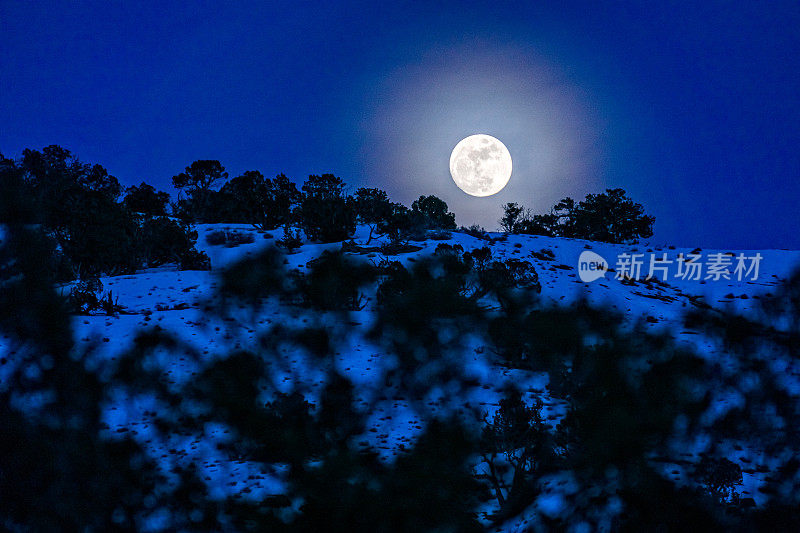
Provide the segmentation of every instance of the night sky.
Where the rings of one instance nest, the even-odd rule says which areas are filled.
[[[542,212],[566,195],[576,198],[611,187],[623,187],[657,219],[652,242],[690,246],[745,248],[800,248],[800,4],[796,2],[653,2],[270,2],[232,7],[206,2],[191,7],[165,2],[0,2],[0,153],[19,157],[23,148],[60,144],[88,162],[102,164],[126,186],[145,181],[171,192],[170,178],[196,159],[220,159],[232,177],[253,168],[269,176],[284,172],[300,184],[310,173],[334,172],[353,186],[379,187],[407,205],[421,194],[434,194],[446,200],[461,226],[476,223],[495,230],[503,202],[515,201]],[[447,171],[450,151],[462,137],[483,132],[499,138],[510,149],[515,169],[508,186],[494,197],[470,198],[456,187]]]

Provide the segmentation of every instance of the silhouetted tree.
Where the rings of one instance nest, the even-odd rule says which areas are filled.
[[[172,177],[173,186],[178,189],[181,194],[185,194],[186,198],[178,199],[176,214],[186,220],[197,222],[215,222],[220,221],[220,208],[221,198],[215,187],[221,182],[227,180],[228,174],[220,162],[216,160],[199,160],[186,167],[184,172]]]
[[[481,438],[481,452],[486,472],[479,477],[487,480],[498,502],[499,510],[494,519],[499,521],[520,514],[540,493],[533,476],[542,475],[543,471],[552,471],[556,461],[555,440],[553,434],[544,423],[542,415],[542,403],[540,399],[531,406],[526,405],[519,391],[513,388],[500,402],[499,408],[491,421],[487,420]]]
[[[392,244],[398,245],[407,243],[411,239],[416,239],[421,240],[425,238],[425,234],[424,217],[421,213],[412,211],[402,204],[392,203],[388,216],[380,220],[377,225],[377,232],[388,236]]]
[[[389,220],[394,211],[393,205],[389,200],[386,192],[379,189],[371,188],[359,188],[354,197],[354,205],[358,222],[369,225],[370,232],[367,243],[371,242],[373,235],[378,229],[380,224]]]
[[[557,225],[557,217],[552,214],[548,214],[540,215],[536,214],[529,218],[525,218],[521,220],[516,224],[514,233],[547,236],[558,236],[560,231]]]
[[[126,193],[123,202],[126,208],[132,212],[142,214],[149,216],[166,216],[170,198],[168,193],[162,191],[158,191],[152,186],[143,182],[138,186],[132,186],[126,189]]]
[[[41,222],[42,218],[41,210],[36,207],[33,188],[26,182],[24,169],[16,163],[13,159],[9,159],[0,154],[0,189],[3,193],[0,197],[0,223],[30,223]]]
[[[642,238],[647,238],[653,235],[652,227],[656,218],[644,214],[644,208],[639,204],[632,201],[621,188],[607,189],[605,193],[597,194],[590,194],[567,214],[568,227],[577,237],[593,240],[615,243],[634,242]]]
[[[503,209],[504,213],[499,222],[503,231],[510,233],[521,233],[518,230],[518,225],[524,218],[525,211],[523,207],[516,203],[508,203],[503,205]]]
[[[420,213],[424,218],[426,227],[430,229],[453,230],[456,228],[455,219],[455,215],[448,211],[448,206],[444,201],[435,196],[421,196],[413,202],[411,208],[413,212]]]
[[[185,168],[185,172],[178,174],[172,178],[173,185],[177,188],[189,192],[196,190],[210,190],[218,183],[227,179],[228,175],[224,168],[218,160],[197,160]]]
[[[653,235],[652,227],[656,218],[644,214],[644,208],[627,197],[624,189],[607,189],[605,193],[588,195],[584,200],[576,204],[574,200],[568,197],[563,199],[546,214],[529,215],[519,204],[509,203],[504,206],[504,215],[500,222],[505,231],[524,234],[578,238],[615,243],[635,242],[642,238],[647,238]]]
[[[311,175],[302,187],[303,195],[299,210],[299,223],[304,232],[309,239],[322,242],[333,242],[345,240],[355,232],[356,214],[352,200],[344,193],[344,182],[339,178],[331,174],[324,174],[320,176]]]
[[[193,253],[195,243],[198,236],[196,231],[190,229],[167,217],[145,218],[139,225],[136,231],[136,240],[138,264],[145,267],[154,267],[166,263],[181,263],[188,255]]]
[[[115,177],[109,175],[102,166],[85,164],[78,160],[70,151],[53,144],[40,151],[25,149],[19,164],[26,182],[34,197],[33,205],[42,212],[42,222],[51,227],[56,227],[62,222],[64,213],[79,207],[70,202],[81,197],[80,193],[89,191],[95,197],[103,197],[114,204],[122,189]]]
[[[106,169],[99,165],[90,165],[81,162],[68,150],[56,145],[45,147],[41,152],[28,149],[23,150],[21,165],[25,171],[29,182],[40,195],[40,200],[45,201],[43,206],[46,210],[50,203],[57,200],[58,192],[74,186],[100,193],[115,201],[122,190],[117,179],[107,173]]]
[[[92,276],[104,274],[113,275],[132,272],[137,267],[135,234],[136,224],[122,205],[114,201],[102,192],[74,187],[64,193],[62,197],[62,207],[49,214],[50,225],[64,254],[68,258],[77,277]]]
[[[225,206],[224,210],[226,219],[230,221],[251,223],[263,229],[273,229],[291,222],[292,210],[299,202],[301,196],[295,185],[285,175],[281,174],[274,179],[265,179],[259,171],[248,171],[241,175],[232,179],[222,187],[221,192]]]

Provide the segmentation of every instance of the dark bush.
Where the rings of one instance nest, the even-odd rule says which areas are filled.
[[[97,278],[90,278],[85,280],[80,280],[70,291],[67,297],[67,302],[72,313],[79,314],[88,314],[100,308],[100,301],[98,295],[102,293],[103,285],[101,281]]]
[[[277,240],[276,244],[281,247],[286,249],[288,252],[292,253],[302,246],[303,242],[299,230],[292,230],[290,226],[286,225],[283,229],[283,237]]]
[[[388,236],[392,244],[402,244],[406,243],[410,240],[424,240],[426,237],[426,233],[424,217],[421,213],[410,210],[401,204],[392,204],[392,208],[388,217],[379,221],[377,227],[379,232]]]
[[[715,458],[705,455],[695,468],[694,476],[706,489],[713,496],[724,502],[726,502],[732,499],[738,500],[734,492],[734,487],[743,483],[742,470],[740,466],[726,458]]]
[[[226,197],[218,191],[214,190],[195,189],[186,193],[186,197],[180,198],[171,206],[173,214],[184,223],[216,223],[231,222],[226,215]]]
[[[235,247],[244,244],[249,244],[254,242],[255,238],[252,233],[248,233],[232,230],[218,230],[208,233],[206,236],[206,242],[210,245],[218,246],[223,245],[227,247]]]
[[[52,228],[63,253],[69,260],[75,271],[75,277],[82,277],[102,275],[114,275],[133,272],[137,267],[136,239],[137,227],[135,222],[124,208],[104,194],[95,191],[77,188],[64,192],[62,199],[63,207],[58,213],[50,213]]]
[[[33,188],[25,179],[25,170],[12,159],[7,159],[0,153],[0,189],[4,192],[0,197],[0,223],[34,223],[43,221],[42,214],[35,201]]]
[[[480,477],[488,481],[489,486],[498,502],[499,510],[493,518],[498,522],[521,513],[540,493],[534,478],[552,467],[556,459],[554,435],[544,423],[541,412],[543,406],[541,400],[535,401],[532,406],[526,405],[519,391],[515,389],[506,394],[493,418],[487,422],[482,432],[481,447],[482,458],[488,467],[485,474]]]
[[[70,201],[74,199],[74,190],[89,191],[115,204],[122,189],[117,179],[109,174],[102,166],[85,164],[76,158],[70,151],[55,145],[44,148],[41,152],[35,150],[25,149],[19,164],[24,174],[25,180],[33,194],[35,204],[43,213],[43,221],[50,227],[58,226],[62,219],[64,212],[73,208]]]
[[[183,253],[180,258],[180,270],[211,270],[211,264],[210,259],[205,252],[199,251],[194,248],[191,248]]]
[[[371,265],[360,261],[356,261],[341,252],[329,252],[325,251],[321,256],[309,263],[310,272],[301,278],[300,289],[306,302],[313,307],[324,310],[361,310],[366,303],[366,298],[360,290],[366,285],[374,281],[377,275],[375,268]]]
[[[137,246],[140,266],[147,267],[159,266],[165,263],[182,263],[182,258],[192,251],[197,238],[197,232],[166,217],[156,217],[143,219],[139,226],[137,234]]]
[[[246,302],[255,308],[259,305],[262,299],[272,296],[286,297],[296,287],[285,271],[283,254],[274,248],[267,248],[256,255],[245,259],[236,263],[222,272],[220,293],[223,299]]]
[[[590,194],[573,209],[566,214],[576,236],[586,239],[614,243],[635,242],[642,238],[647,238],[653,235],[652,227],[656,218],[644,214],[644,208],[627,197],[624,189],[607,189],[605,193],[599,194]]]
[[[448,231],[442,230],[434,230],[427,233],[427,238],[433,240],[448,240],[452,238],[452,234]]]
[[[525,213],[525,209],[517,203],[508,203],[503,205],[503,209],[504,213],[499,222],[502,230],[509,233],[516,233],[519,223],[526,218]]]
[[[37,213],[31,222],[42,222],[46,231],[55,238],[66,260],[62,264],[69,265],[73,272],[71,278],[128,272],[136,268],[135,244],[134,240],[135,224],[128,211],[117,201],[121,188],[117,180],[101,166],[82,163],[67,150],[57,146],[48,146],[40,152],[26,149],[17,164],[3,158],[2,167],[4,177],[13,181],[10,193],[23,191],[28,198],[20,205]]]
[[[469,235],[476,238],[483,240],[490,240],[486,230],[482,226],[475,224],[468,227],[461,226],[458,231]]]

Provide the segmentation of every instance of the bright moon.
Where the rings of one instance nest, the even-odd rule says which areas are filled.
[[[450,159],[450,172],[454,181],[459,188],[469,195],[480,197],[490,196],[497,193],[505,187],[510,178],[512,170],[512,161],[509,151],[503,143],[494,137],[483,134],[476,134],[465,138],[458,143],[453,150]]]

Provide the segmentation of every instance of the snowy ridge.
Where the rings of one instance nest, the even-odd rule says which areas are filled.
[[[682,327],[682,314],[699,302],[746,311],[753,308],[762,293],[767,293],[800,266],[800,251],[763,250],[758,280],[749,280],[634,282],[615,279],[613,272],[590,284],[579,281],[578,260],[582,252],[589,249],[607,259],[612,269],[619,253],[666,253],[669,260],[696,250],[690,249],[616,245],[569,239],[522,235],[488,234],[489,241],[454,231],[449,239],[414,242],[421,250],[390,257],[407,264],[433,252],[440,243],[459,244],[465,251],[489,245],[495,259],[519,258],[531,262],[538,273],[544,302],[567,303],[581,298],[616,309],[633,323],[640,322],[657,331],[668,331],[706,357],[718,357],[722,348]],[[254,344],[260,330],[275,324],[301,323],[309,317],[279,304],[266,306],[252,322],[232,309],[228,317],[211,316],[204,310],[218,283],[218,271],[275,243],[281,231],[263,232],[242,224],[199,225],[197,247],[211,257],[212,271],[179,271],[171,267],[143,271],[134,275],[101,278],[105,289],[112,291],[126,311],[118,316],[75,316],[76,339],[81,343],[98,345],[97,357],[113,357],[129,348],[138,330],[157,326],[175,334],[204,358]],[[155,442],[151,428],[154,406],[145,399],[118,397],[107,413],[108,432],[132,434],[159,458],[167,471],[173,463],[194,457],[202,466],[202,475],[217,497],[233,494],[246,499],[281,493],[281,469],[278,464],[273,471],[260,472],[247,463],[226,460],[213,445],[227,438],[221,427],[207,427],[204,436],[176,437],[174,442]],[[388,461],[414,441],[422,425],[411,399],[390,396],[382,400],[382,385],[373,379],[383,364],[379,350],[363,337],[372,322],[373,301],[362,310],[349,313],[356,332],[336,354],[334,365],[357,386],[364,405],[375,405],[363,445],[375,448]],[[541,398],[547,420],[554,424],[564,412],[564,405],[548,396],[546,375],[508,369],[492,362],[491,352],[479,338],[464,339],[464,365],[480,384],[466,398],[449,396],[446,390],[423,400],[432,413],[455,410],[480,417],[495,410],[505,384],[513,384],[530,398]],[[286,352],[278,381],[291,385],[304,382],[312,404],[321,378],[310,370],[302,354]],[[342,245],[305,243],[296,253],[287,254],[287,269],[305,270],[307,264],[325,250],[339,250]],[[190,359],[166,356],[160,361],[166,378],[176,383],[187,381],[198,368]],[[731,460],[746,458],[742,495],[759,501],[760,476],[752,467],[759,464],[759,457],[747,457],[747,450],[731,454]],[[254,242],[230,247],[207,244],[206,235],[221,228],[254,235]],[[569,480],[555,479],[536,504],[545,514],[560,507],[559,491],[569,490]],[[502,530],[525,530],[525,517],[510,522]],[[354,239],[363,245],[370,230],[360,226]],[[366,261],[381,259],[380,253],[357,254]],[[684,474],[672,464],[664,468],[678,478]],[[719,397],[720,411],[736,398]],[[800,388],[797,370],[788,367],[787,372]],[[705,250],[701,252],[740,254],[740,250]],[[494,510],[490,501],[485,512]]]

